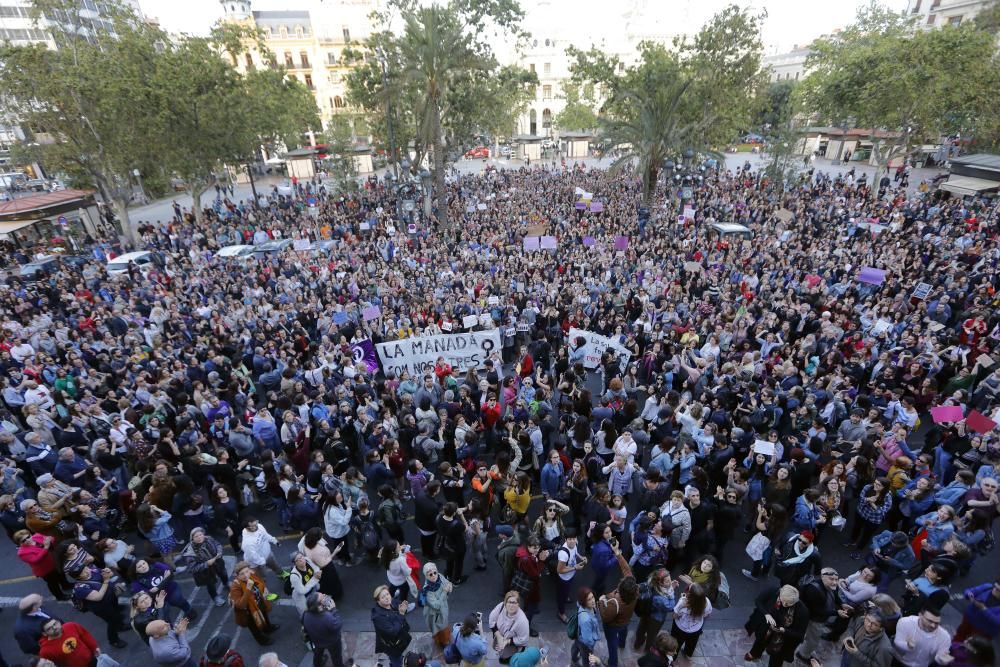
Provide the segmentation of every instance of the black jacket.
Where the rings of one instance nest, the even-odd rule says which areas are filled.
[[[414,501],[414,515],[415,525],[420,529],[424,531],[433,532],[437,531],[437,518],[441,508],[441,504],[434,498],[429,497],[425,492],[418,495]]]
[[[812,622],[823,623],[829,622],[836,615],[841,603],[838,589],[831,591],[819,579],[800,588],[801,599],[809,611],[809,617]]]
[[[776,621],[778,626],[785,628],[781,654],[785,662],[793,662],[795,650],[803,640],[809,623],[809,611],[800,599],[791,608],[790,612],[781,606],[778,596],[780,588],[773,587],[764,590],[755,600],[754,610],[745,626],[747,632],[761,637],[769,631],[769,625],[766,620],[766,615],[771,615]],[[786,624],[785,620],[790,617],[792,622]]]
[[[342,620],[337,609],[319,612],[307,611],[303,614],[301,620],[303,628],[308,638],[319,648],[325,648],[339,645],[341,641]]]
[[[375,652],[384,653],[391,656],[399,656],[403,655],[410,642],[409,625],[404,615],[400,614],[396,608],[386,609],[376,604],[372,609],[371,616],[376,635],[376,641]],[[393,598],[392,605],[396,606],[400,603],[398,598]]]

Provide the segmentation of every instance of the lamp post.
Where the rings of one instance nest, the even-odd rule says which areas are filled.
[[[421,183],[423,187],[423,208],[425,221],[429,223],[432,211],[432,179],[430,171],[426,169],[422,169],[419,174]]]
[[[703,180],[703,174],[694,175],[691,168],[696,153],[690,148],[683,152],[680,163],[676,163],[670,158],[665,159],[663,163],[663,169],[666,174],[668,190],[672,185],[680,187],[680,206],[678,214],[683,215],[686,205],[693,197],[693,190],[692,185]]]

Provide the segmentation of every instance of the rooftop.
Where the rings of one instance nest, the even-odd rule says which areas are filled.
[[[1000,171],[1000,155],[981,153],[958,157],[951,160],[952,164],[979,168],[994,171]]]
[[[60,191],[34,194],[28,196],[20,197],[7,201],[0,202],[0,217],[10,217],[32,212],[38,212],[43,215],[45,209],[62,206],[77,201],[82,201],[91,197],[92,191],[68,189]]]

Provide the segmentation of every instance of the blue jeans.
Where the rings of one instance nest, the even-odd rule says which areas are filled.
[[[605,624],[604,629],[609,655],[608,667],[618,667],[618,654],[619,650],[624,650],[626,643],[628,628],[627,626],[618,627]]]

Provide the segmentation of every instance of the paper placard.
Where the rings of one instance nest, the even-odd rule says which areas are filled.
[[[782,208],[775,212],[775,216],[782,222],[786,222],[790,221],[793,217],[793,213],[789,210]]]
[[[516,329],[519,332],[526,332],[530,331],[530,325],[527,323],[522,322],[517,324]]]
[[[349,321],[349,317],[346,312],[341,311],[332,313],[332,318],[333,322],[339,326],[346,325]]]
[[[409,234],[416,234],[417,232],[417,228],[416,224],[412,223],[408,224],[407,229]]]
[[[767,456],[772,456],[776,453],[775,443],[769,441],[757,439],[755,440],[753,449],[754,453],[758,453]]]
[[[873,336],[878,336],[890,330],[892,326],[892,323],[888,321],[883,319],[879,319],[873,327],[871,332]]]
[[[875,285],[879,285],[884,283],[886,271],[872,267],[861,267],[857,279],[860,282]]]
[[[363,231],[368,231],[371,229],[371,225],[368,221],[364,221],[360,223],[360,230]]]
[[[295,251],[305,251],[310,249],[311,242],[307,239],[295,239],[293,242],[293,247]]]
[[[594,213],[599,213],[604,210],[604,206],[602,202],[596,201],[592,201],[590,204],[590,211]]]
[[[552,236],[541,236],[540,239],[540,247],[543,249],[557,249],[557,241],[556,237]]]
[[[365,322],[380,318],[381,316],[380,306],[375,305],[364,308],[362,315]]]
[[[487,312],[479,314],[478,318],[480,326],[486,328],[490,327],[493,323],[492,316]]]
[[[479,319],[477,315],[468,315],[463,317],[463,327],[467,329],[473,328],[479,323]]]
[[[683,226],[686,222],[687,218],[683,215],[679,215],[677,218],[677,222],[678,224]]]
[[[448,321],[443,321],[440,326],[440,328],[444,331],[450,332],[453,330],[453,326],[452,322]]]
[[[536,236],[528,236],[523,239],[523,244],[524,250],[528,251],[533,250],[538,250],[540,247],[540,237]]]
[[[492,305],[498,305],[500,301],[498,296],[492,295],[487,298],[487,304]]]
[[[617,251],[623,251],[628,249],[629,245],[629,236],[616,236],[614,243],[614,249]]]
[[[937,424],[952,422],[957,422],[963,420],[963,411],[961,406],[938,406],[931,408],[930,412],[933,420]]]
[[[591,247],[596,245],[596,239],[592,236],[585,236],[583,239],[583,243],[584,247]]]
[[[966,419],[966,424],[969,429],[977,433],[984,434],[990,432],[997,426],[996,422],[977,411],[972,409]]]
[[[580,329],[571,328],[568,336],[572,350],[576,348],[578,339],[583,338],[584,358],[583,363],[585,368],[596,368],[600,365],[602,356],[606,350],[611,349],[618,355],[621,369],[626,368],[632,352],[618,343],[616,339]]]
[[[425,372],[433,369],[438,357],[444,357],[446,363],[458,369],[481,368],[491,353],[501,349],[501,337],[498,329],[484,332],[473,332],[412,337],[397,341],[377,344],[376,349],[384,373],[393,372],[399,378],[404,370],[412,375],[421,375]]]
[[[929,284],[921,282],[916,287],[913,293],[913,298],[921,300],[925,300],[932,290],[932,286]]]
[[[683,210],[683,216],[688,219],[694,220],[695,216],[695,210],[693,207],[685,206]]]
[[[689,261],[684,263],[683,267],[685,271],[693,273],[702,272],[703,268],[701,264],[697,262]]]
[[[505,337],[512,337],[516,335],[516,329],[513,327],[509,327],[505,329],[504,334]]]

